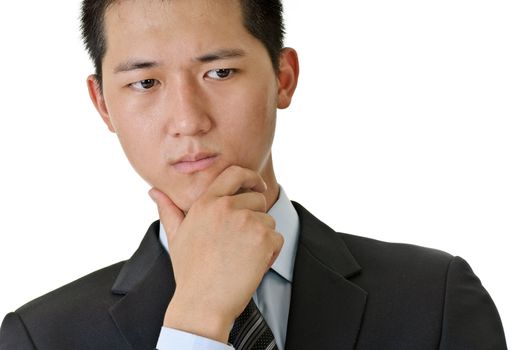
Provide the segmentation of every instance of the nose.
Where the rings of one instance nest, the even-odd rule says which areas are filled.
[[[175,85],[166,97],[169,108],[169,119],[168,130],[169,134],[176,137],[185,136],[194,136],[207,133],[212,128],[212,122],[207,112],[204,95],[200,92],[196,84],[192,83],[186,79],[180,80]]]

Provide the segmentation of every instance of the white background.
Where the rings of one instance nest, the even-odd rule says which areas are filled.
[[[299,201],[334,229],[389,241],[407,242],[438,248],[467,259],[496,302],[504,323],[510,349],[523,349],[521,331],[522,297],[522,263],[520,239],[523,229],[523,4],[520,0],[384,1],[286,1],[288,44],[300,52],[302,75],[292,108],[280,113],[274,151],[278,179],[292,199]],[[131,256],[157,212],[146,194],[148,188],[129,166],[114,135],[107,131],[89,101],[84,78],[93,70],[80,42],[78,27],[79,1],[29,1],[0,1],[0,109],[0,314],[4,314],[29,300],[96,269]]]

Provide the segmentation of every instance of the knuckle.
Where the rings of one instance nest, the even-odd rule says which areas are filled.
[[[267,224],[268,224],[270,228],[274,230],[276,226],[276,222],[274,218],[271,216],[267,214],[266,215],[267,219],[265,220],[267,220]]]
[[[253,229],[256,233],[258,235],[263,238],[267,233],[267,227],[263,223],[257,222],[254,226],[253,224]]]
[[[270,242],[270,237],[273,230],[270,228],[264,223],[258,222],[253,228],[254,233],[257,244],[265,244],[269,242]]]
[[[283,245],[285,241],[285,239],[283,235],[281,233],[277,232],[276,231],[277,243],[280,249]]]
[[[232,209],[233,207],[234,199],[230,196],[224,196],[217,199],[217,204],[222,210],[227,211]]]
[[[234,172],[238,179],[248,179],[258,175],[257,173],[252,170],[238,166],[234,166]]]
[[[232,165],[225,171],[229,174],[226,174],[232,176],[237,176],[241,175],[241,174],[243,170],[240,166],[236,165]]]
[[[265,195],[259,192],[254,192],[255,197],[256,195],[256,199],[260,204],[261,206],[262,204],[265,209],[266,207],[266,199]]]
[[[249,210],[245,209],[241,210],[239,210],[237,214],[237,219],[240,226],[243,227],[247,228],[251,226],[252,226],[251,212]]]

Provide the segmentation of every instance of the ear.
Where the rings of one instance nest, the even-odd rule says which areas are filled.
[[[115,130],[110,118],[100,85],[98,80],[94,74],[87,77],[87,81],[88,89],[91,100],[93,104],[97,110],[110,131],[115,133]]]
[[[290,104],[297,85],[299,73],[299,64],[297,52],[291,48],[284,48],[280,54],[280,61],[278,77],[279,88],[278,89],[278,108],[283,109],[287,108]]]

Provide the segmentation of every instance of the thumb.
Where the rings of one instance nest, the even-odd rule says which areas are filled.
[[[162,223],[170,241],[174,236],[178,228],[182,222],[185,216],[182,210],[176,206],[168,196],[161,191],[153,187],[149,192],[150,196],[157,205],[161,223]]]

